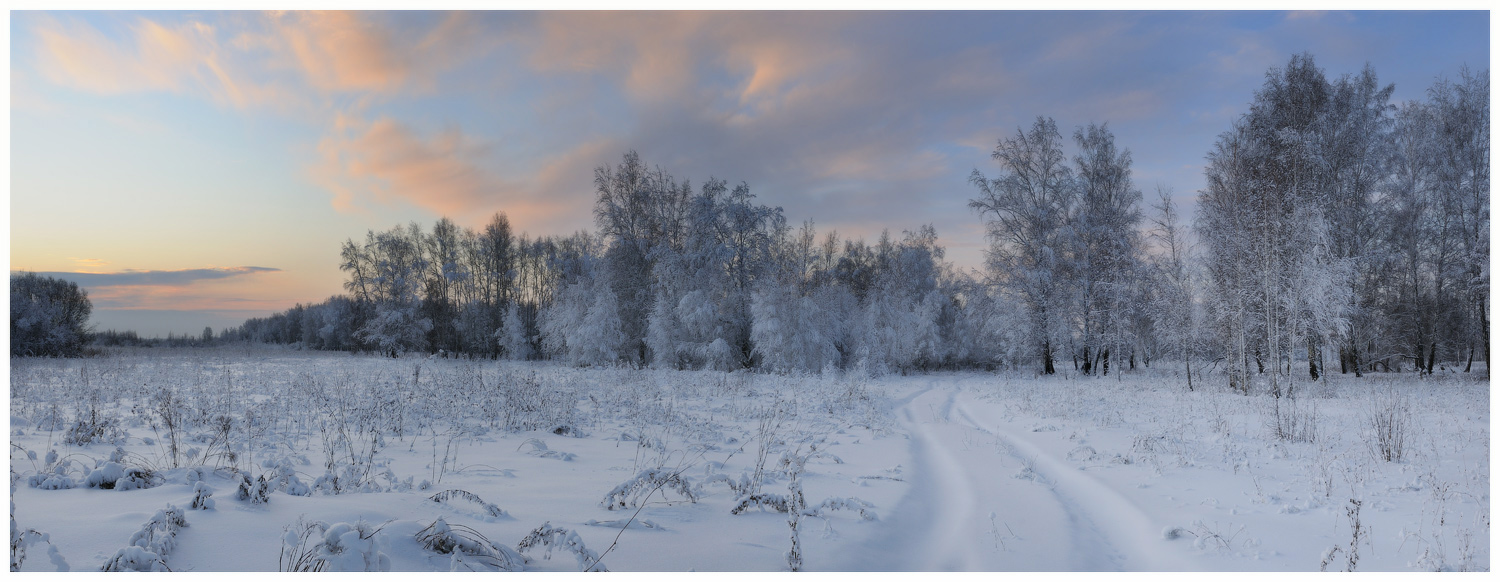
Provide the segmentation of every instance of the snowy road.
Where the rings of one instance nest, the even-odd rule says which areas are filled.
[[[1002,427],[1003,412],[974,398],[952,381],[937,379],[898,404],[895,414],[909,434],[912,466],[907,473],[911,487],[894,510],[885,527],[845,566],[850,570],[885,571],[1071,571],[1172,571],[1202,569],[1161,537],[1163,524],[1158,524],[1118,492],[1078,468],[1043,451],[1020,434]]]

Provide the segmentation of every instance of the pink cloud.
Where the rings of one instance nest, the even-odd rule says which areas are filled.
[[[838,39],[837,31],[859,19],[845,15],[800,14],[794,17],[772,14],[693,12],[647,13],[555,12],[540,14],[535,32],[526,40],[531,47],[531,65],[539,70],[601,73],[619,77],[628,93],[639,99],[657,100],[679,95],[695,86],[707,69],[720,69],[740,79],[734,96],[741,105],[778,98],[798,82],[815,80],[828,67],[852,57],[855,49]]]
[[[484,147],[463,135],[456,127],[424,137],[396,120],[384,117],[368,123],[341,114],[334,135],[324,138],[317,148],[323,159],[312,170],[315,179],[334,194],[333,206],[342,211],[354,210],[356,198],[372,198],[383,203],[402,201],[445,215],[469,213],[507,187],[479,164]]]
[[[217,102],[240,108],[263,105],[286,109],[306,108],[322,94],[333,92],[389,93],[430,87],[435,75],[485,51],[492,45],[469,16],[459,13],[451,14],[429,30],[411,35],[399,35],[358,12],[281,12],[262,16],[221,18],[219,28],[196,20],[177,22],[140,17],[126,26],[121,38],[113,38],[87,22],[41,16],[36,30],[38,69],[52,83],[103,94],[157,91],[180,93],[204,92]],[[287,69],[297,77],[285,77]]]
[[[230,52],[220,45],[216,27],[198,21],[164,24],[148,18],[139,18],[127,27],[127,33],[120,39],[110,38],[93,26],[78,21],[62,22],[46,17],[38,27],[38,68],[46,78],[54,83],[103,94],[161,91],[178,93],[205,92],[213,100],[240,108],[258,104],[285,102],[289,96],[283,88],[253,81],[240,65],[224,57]]]

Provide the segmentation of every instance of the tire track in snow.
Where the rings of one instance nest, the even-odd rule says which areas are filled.
[[[1052,492],[1067,513],[1077,567],[1087,570],[1164,571],[1189,571],[1202,569],[1161,540],[1159,526],[1129,500],[1102,482],[1051,456],[1027,441],[989,423],[979,422],[962,403],[956,405],[958,415],[964,423],[1004,441],[1016,457],[1030,463],[1034,471],[1050,483]]]
[[[930,383],[928,388],[910,398],[901,408],[898,419],[910,431],[912,467],[910,488],[889,519],[883,535],[869,541],[866,551],[844,569],[863,571],[966,571],[978,569],[976,540],[970,533],[976,513],[977,495],[963,467],[912,410],[916,403],[935,389]],[[940,419],[947,420],[954,403],[956,392],[950,391],[942,406]]]

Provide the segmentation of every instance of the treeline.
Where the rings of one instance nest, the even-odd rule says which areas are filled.
[[[1427,102],[1390,103],[1393,85],[1381,86],[1372,68],[1330,81],[1307,54],[1294,56],[1286,67],[1272,70],[1248,111],[1220,138],[1208,156],[1207,187],[1199,197],[1198,230],[1205,254],[1208,318],[1233,384],[1248,391],[1251,373],[1267,374],[1273,393],[1299,368],[1317,379],[1327,361],[1337,360],[1341,371],[1392,370],[1408,365],[1431,374],[1437,362],[1455,362],[1470,371],[1476,358],[1488,363],[1489,237],[1489,74],[1462,72],[1459,81],[1439,81],[1427,91]]]
[[[215,337],[210,327],[205,329],[200,335],[170,333],[165,337],[141,337],[133,330],[117,331],[112,329],[99,332],[95,332],[90,335],[90,345],[97,347],[143,347],[148,348],[163,347],[174,348],[197,347],[210,347],[219,345],[220,339]]]
[[[459,228],[443,218],[429,230],[415,224],[367,234],[363,242],[345,241],[342,254],[348,294],[227,329],[220,338],[300,344],[309,348],[376,352],[389,355],[417,352],[520,359],[552,358],[579,365],[625,364],[677,368],[813,370],[862,364],[892,370],[997,364],[984,347],[984,332],[966,329],[989,317],[978,310],[996,308],[979,286],[946,263],[931,226],[895,237],[886,232],[873,244],[828,233],[820,237],[811,222],[793,230],[780,209],[757,204],[748,186],[711,178],[696,188],[629,152],[618,166],[596,169],[596,233],[557,237],[513,236],[505,214],[496,214],[482,231]]]
[[[1083,374],[1099,374],[1160,359],[1224,366],[1234,386],[1248,391],[1251,373],[1262,374],[1277,391],[1300,364],[1315,379],[1332,360],[1345,372],[1416,369],[1431,373],[1435,362],[1488,361],[1488,72],[1436,83],[1426,101],[1393,105],[1371,69],[1330,81],[1308,55],[1298,55],[1284,68],[1272,69],[1250,108],[1209,152],[1208,185],[1199,195],[1196,228],[1181,223],[1169,189],[1159,186],[1148,217],[1132,177],[1130,151],[1117,146],[1107,124],[1078,127],[1067,141],[1050,118],[999,142],[993,154],[1001,173],[970,176],[979,195],[969,203],[986,223],[991,245],[984,272],[962,272],[946,261],[932,226],[881,236],[872,244],[788,224],[781,209],[758,204],[748,186],[711,178],[696,187],[628,152],[620,164],[595,169],[595,232],[562,237],[515,236],[503,212],[477,232],[441,219],[427,231],[414,223],[343,243],[346,294],[227,330],[220,338],[295,344],[316,349],[559,360],[574,365],[622,364],[668,368],[903,371],[963,367],[1031,367],[1050,374],[1066,361]]]

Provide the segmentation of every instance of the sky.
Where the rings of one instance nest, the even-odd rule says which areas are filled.
[[[74,280],[90,292],[96,329],[131,329],[146,336],[219,329],[343,292],[338,256],[342,241],[413,220],[427,228],[441,215],[477,229],[497,210],[506,213],[515,231],[551,236],[593,228],[593,170],[636,150],[645,162],[699,185],[711,177],[748,184],[760,203],[782,207],[789,223],[866,239],[934,224],[949,260],[966,269],[982,265],[983,224],[966,203],[978,193],[967,179],[974,170],[995,176],[994,145],[1044,115],[1053,118],[1066,138],[1080,125],[1108,122],[1118,146],[1132,151],[1134,183],[1152,200],[1158,186],[1171,189],[1186,216],[1203,181],[1204,154],[1247,106],[1269,70],[1305,50],[1332,79],[1372,65],[1382,83],[1395,83],[1394,102],[1421,99],[1436,79],[1489,68],[1488,12],[1154,12],[332,12],[11,12],[10,17],[10,268]]]

